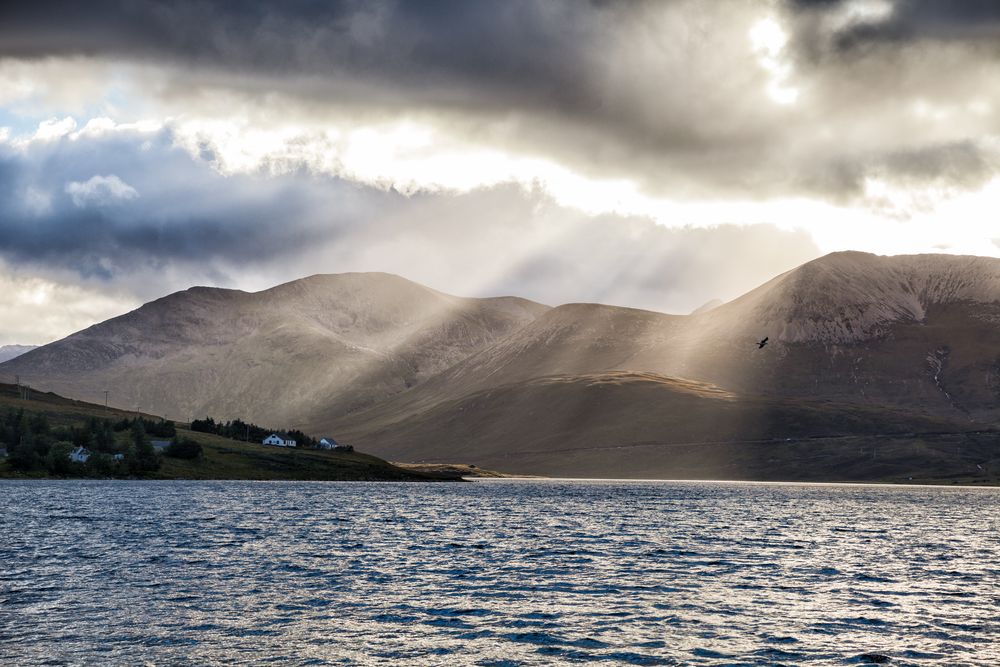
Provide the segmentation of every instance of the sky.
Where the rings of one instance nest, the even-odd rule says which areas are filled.
[[[194,284],[257,290],[316,273],[385,270],[449,293],[467,296],[519,295],[551,305],[587,300],[684,314],[713,299],[728,300],[810,259],[841,249],[888,254],[938,252],[1000,256],[1000,4],[989,0],[720,0],[473,2],[458,0],[316,2],[101,0],[86,3],[38,1],[0,8],[0,343],[42,344]]]

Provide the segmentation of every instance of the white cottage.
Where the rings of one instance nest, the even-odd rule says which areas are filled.
[[[68,455],[69,460],[78,463],[86,463],[91,455],[90,451],[83,447],[76,447]]]
[[[332,450],[348,450],[352,447],[338,442],[333,437],[323,437],[317,442],[317,447],[321,449]]]
[[[283,447],[295,447],[297,444],[295,440],[283,435],[273,433],[261,441],[263,445],[267,445]]]

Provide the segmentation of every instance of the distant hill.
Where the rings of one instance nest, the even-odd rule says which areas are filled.
[[[20,345],[12,344],[0,346],[0,363],[13,359],[39,346],[33,345]]]
[[[636,455],[653,447],[697,443],[760,477],[777,470],[799,475],[786,457],[800,451],[771,445],[820,438],[881,438],[903,433],[988,431],[1000,416],[1000,259],[943,255],[886,257],[850,252],[830,254],[783,274],[732,301],[688,315],[672,315],[602,304],[568,304],[552,308],[517,298],[471,299],[446,295],[386,273],[315,276],[256,293],[198,287],[177,293],[0,365],[0,377],[19,375],[32,385],[94,400],[110,390],[113,403],[186,419],[202,415],[287,424],[313,433],[345,434],[377,454],[411,460],[488,463],[525,473],[611,469],[623,476],[684,469],[684,475],[716,475],[709,466],[678,466]],[[851,469],[850,461],[834,456],[816,470],[827,476]],[[891,473],[867,464],[851,475],[865,478]],[[922,467],[952,465],[913,453]],[[774,458],[769,469],[754,468],[751,463]],[[576,450],[573,460],[555,453]]]
[[[225,419],[248,416],[259,423],[295,423],[320,413],[335,416],[366,408],[421,382],[526,324],[547,307],[519,298],[469,299],[450,296],[388,274],[317,275],[256,293],[199,287],[170,295],[0,365],[0,376],[11,377],[18,373],[30,385],[101,403],[106,389],[114,406],[152,410],[169,418],[185,420],[208,415]]]

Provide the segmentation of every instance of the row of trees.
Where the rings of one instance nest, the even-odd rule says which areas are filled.
[[[120,436],[115,433],[127,430],[118,428],[121,423],[92,417],[79,425],[52,427],[44,414],[27,414],[22,410],[10,410],[4,417],[0,426],[0,446],[7,449],[9,467],[20,472],[45,472],[55,475],[89,474],[105,476],[138,475],[155,471],[160,467],[159,457],[148,439],[146,429],[147,420],[139,419],[131,420],[127,427],[128,433]],[[87,448],[91,454],[86,464],[70,461],[70,452],[77,447]]]
[[[317,440],[298,430],[285,430],[264,428],[238,419],[225,422],[216,422],[211,416],[204,419],[197,419],[192,421],[190,426],[192,431],[208,433],[235,440],[259,443],[272,433],[284,433],[296,441],[298,447],[314,448],[319,444]]]
[[[114,423],[114,430],[119,432],[131,429],[136,421],[140,422],[148,435],[160,438],[172,438],[176,436],[176,428],[174,422],[160,419],[156,420],[146,419],[140,416],[132,419],[124,418]]]

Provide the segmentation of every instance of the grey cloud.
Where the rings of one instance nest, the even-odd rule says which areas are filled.
[[[670,312],[687,312],[714,298],[731,299],[778,274],[821,254],[806,233],[781,231],[769,225],[669,229],[642,218],[611,216],[592,217],[558,206],[539,192],[525,192],[512,185],[451,197],[425,196],[415,198],[404,211],[391,212],[357,230],[350,244],[334,244],[327,251],[331,263],[373,270],[379,266],[357,256],[357,248],[365,248],[393,271],[446,292],[468,294],[471,288],[478,295],[514,294],[551,304],[579,301],[600,302]]]
[[[323,188],[298,175],[274,178],[243,176],[225,177],[173,145],[169,131],[164,131],[149,141],[147,136],[133,133],[113,133],[102,137],[32,143],[26,152],[0,149],[0,255],[12,262],[32,262],[70,268],[82,275],[111,280],[147,267],[175,264],[195,266],[222,258],[236,263],[261,257],[265,262],[288,261],[321,233],[325,239],[349,221],[362,216],[371,203],[355,195],[357,189],[346,183],[325,179]],[[386,194],[379,198],[392,205],[393,196]],[[36,205],[39,198],[46,200],[47,206]]]
[[[839,51],[848,51],[867,48],[881,44],[898,44],[916,41],[958,41],[995,47],[995,41],[1000,35],[1000,4],[990,0],[894,0],[892,12],[883,19],[848,23],[826,36],[825,43]],[[788,5],[812,19],[842,10],[848,3],[843,0],[792,0]],[[814,38],[818,36],[814,30],[808,34]]]
[[[996,166],[991,155],[987,154],[973,142],[966,141],[936,146],[930,146],[890,154],[885,157],[881,165],[899,178],[912,180],[919,183],[935,180],[944,180],[954,185],[969,187],[981,186],[995,172]]]
[[[412,197],[305,174],[278,177],[255,175],[223,177],[199,159],[173,147],[169,131],[153,138],[121,130],[101,137],[33,143],[26,152],[0,152],[0,261],[23,272],[74,272],[85,283],[146,300],[199,282],[252,290],[310,274],[349,271],[389,271],[449,292],[466,295],[517,294],[545,302],[596,301],[684,313],[714,297],[731,298],[782,271],[820,254],[806,234],[783,232],[769,226],[666,229],[642,218],[592,217],[557,205],[544,194],[506,186],[459,195],[419,194]],[[112,207],[77,206],[64,188],[65,182],[85,182],[94,174],[117,174],[142,196],[120,200]],[[22,204],[27,190],[50,192],[50,206],[44,211]]]
[[[974,140],[877,151],[858,151],[842,159],[829,159],[819,168],[805,170],[797,178],[798,185],[805,191],[825,192],[839,203],[849,205],[857,203],[862,199],[865,181],[868,177],[881,179],[899,188],[912,188],[918,191],[931,186],[943,186],[970,190],[980,188],[996,175],[1000,166],[995,150],[987,149]]]

